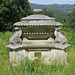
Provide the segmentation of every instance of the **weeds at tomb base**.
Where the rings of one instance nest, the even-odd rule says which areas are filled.
[[[75,75],[75,41],[74,43],[75,39],[75,32],[66,32],[65,30],[64,34],[67,38],[68,39],[68,43],[72,46],[68,48],[67,53],[67,63],[69,64],[63,64],[65,63],[61,64],[62,63],[56,64],[56,62],[54,62],[50,65],[42,64],[40,60],[38,63],[36,63],[28,59],[26,59],[26,60],[23,64],[23,62],[20,63],[22,64],[15,67],[12,67],[11,63],[9,61],[9,49],[7,48],[6,47],[7,44],[9,44],[9,38],[14,34],[11,32],[3,32],[5,33],[0,32],[0,75]]]

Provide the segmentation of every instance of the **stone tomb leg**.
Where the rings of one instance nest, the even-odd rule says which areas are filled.
[[[67,54],[64,50],[52,49],[51,48],[51,53],[50,60],[53,61],[55,60],[61,62],[59,63],[65,62],[66,64],[67,60]]]
[[[15,51],[11,50],[9,52],[10,58],[10,62],[13,63],[17,63],[22,60],[24,60],[24,59],[27,55],[27,54],[26,50],[23,50],[19,49],[17,50],[13,50]]]

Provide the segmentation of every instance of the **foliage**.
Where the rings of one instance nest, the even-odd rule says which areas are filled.
[[[51,10],[52,8],[55,13],[57,12],[57,13],[62,11],[63,12],[69,12],[73,10],[74,9],[74,5],[64,4],[57,4],[45,5],[38,4],[30,3],[30,5],[32,8],[33,10],[33,8],[40,9],[38,8],[43,9],[45,8],[49,10],[50,8],[51,7],[52,7]]]
[[[53,17],[54,15],[54,11],[51,9],[48,10],[45,8],[42,13],[42,14],[46,15],[50,17]]]
[[[12,24],[17,21],[19,21],[21,17],[28,16],[30,13],[31,15],[30,6],[28,0],[1,0],[0,3],[0,28],[1,30],[0,31],[8,30],[12,30],[13,26]]]
[[[72,17],[71,22],[72,23],[71,27],[74,28],[75,28],[75,8],[72,13]]]
[[[69,24],[70,23],[67,23],[63,22],[63,25],[61,27],[61,31],[65,31],[69,32],[70,31]]]
[[[69,23],[69,26],[71,22],[72,12],[65,12],[67,13],[63,12],[58,12],[60,13],[55,13],[56,22],[57,21],[63,23]]]
[[[75,63],[75,41],[74,43],[75,34],[74,36],[75,32],[74,33],[70,32],[64,32],[64,34],[67,38],[68,39],[68,43],[72,46],[68,48],[68,52],[67,53],[68,57],[67,62],[69,64],[60,64],[62,63],[57,64],[54,62],[50,65],[42,64],[42,62],[40,62],[40,59],[38,63],[32,61],[27,58],[26,59],[24,63],[22,62],[20,63],[22,64],[15,67],[12,67],[10,62],[9,59],[9,49],[7,48],[6,47],[7,44],[9,44],[9,38],[14,34],[11,32],[6,32],[4,33],[0,32],[0,75],[75,75],[75,65],[74,67]]]
[[[64,13],[66,12],[59,12],[58,14],[58,12],[54,14],[53,12],[53,10],[49,9],[49,10],[45,9],[44,10],[43,14],[50,16],[51,16],[50,13],[51,10],[52,15],[53,13],[52,17],[54,17],[57,19],[55,20],[63,23],[63,25],[61,27],[64,35],[66,36],[68,41],[67,43],[71,45],[72,46],[68,48],[67,54],[68,58],[67,60],[68,64],[60,64],[62,63],[57,64],[54,62],[50,65],[43,64],[42,61],[41,63],[39,59],[38,63],[32,61],[27,58],[26,58],[24,63],[22,62],[20,63],[22,64],[15,67],[12,67],[10,62],[9,59],[9,49],[5,46],[9,44],[9,38],[14,34],[11,32],[0,32],[0,75],[75,75],[75,65],[74,67],[75,63],[75,41],[74,43],[75,39],[75,33],[72,28],[71,30],[69,27],[71,23],[72,22],[72,25],[75,21],[75,19],[73,19],[74,17],[73,17],[75,13],[73,9],[73,12],[72,13],[70,12]],[[10,29],[12,29],[10,28],[14,26],[12,24],[20,19],[21,17],[26,16],[30,14],[31,14],[30,9],[30,8],[29,4],[27,0],[24,0],[25,1],[27,1],[28,5],[23,2],[20,1],[23,1],[23,0],[0,0],[0,29],[5,30]],[[71,17],[72,15],[72,19],[74,20],[71,21]],[[20,5],[24,4],[23,5],[23,6]]]
[[[43,13],[41,14],[47,15],[51,17],[55,17],[55,20],[59,22],[64,23],[64,26],[63,24],[64,28],[66,28],[66,29],[63,30],[69,30],[67,29],[70,27],[72,27],[72,28],[74,32],[75,26],[74,28],[75,24],[75,18],[74,13],[75,15],[75,10],[74,11],[73,9],[75,9],[75,7],[74,5],[65,4],[65,5],[54,4],[50,5],[41,5],[30,3],[31,7],[34,8],[39,8],[43,9]],[[67,26],[68,28],[67,28],[65,26]],[[72,13],[72,9],[73,11]],[[65,24],[66,24],[67,25],[65,25]]]

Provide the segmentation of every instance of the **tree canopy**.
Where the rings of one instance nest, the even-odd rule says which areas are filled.
[[[20,20],[21,17],[27,16],[32,13],[31,12],[31,10],[30,12],[31,8],[29,4],[28,0],[0,0],[0,31],[11,30],[12,30],[13,26],[13,23],[19,20]]]
[[[47,10],[49,9],[44,8],[43,12],[41,13],[50,17],[54,17],[54,11],[51,9]]]
[[[72,20],[71,18],[72,26],[70,27],[75,28],[75,8],[72,13]]]
[[[75,28],[75,8],[72,12],[72,16],[71,23],[72,23],[71,27],[74,28]],[[75,7],[75,4],[74,5]]]

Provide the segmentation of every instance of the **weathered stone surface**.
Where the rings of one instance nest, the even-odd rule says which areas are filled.
[[[49,17],[45,15],[39,14],[33,14],[35,15],[26,16],[28,17],[21,18],[21,22],[17,22],[13,25],[18,26],[47,26],[45,25],[52,26],[58,26],[62,25],[62,23],[56,22],[55,23],[55,18]],[[33,9],[35,10],[33,11],[38,13],[42,11],[42,9]]]
[[[9,51],[10,59],[11,64],[12,63],[16,63],[22,60],[25,60],[26,53],[27,54],[25,50],[18,49],[17,51]]]
[[[55,42],[55,43],[59,43],[63,44],[67,42],[67,38],[58,31],[58,29],[56,29],[55,32],[55,37],[56,35]]]
[[[63,50],[71,46],[68,44],[67,44],[55,43],[54,46],[56,48],[63,49]]]
[[[36,51],[37,52],[40,52],[41,53],[41,57],[40,55],[42,61],[44,62],[42,63],[51,64],[52,62],[52,61],[56,60],[62,63],[62,62],[66,62],[67,58],[67,53],[66,53],[62,50],[53,49],[50,51],[40,51],[42,50],[38,51],[39,50],[35,51],[26,51],[24,48],[23,50],[19,49],[16,51],[11,51],[9,52],[10,56],[10,62],[12,63],[16,63],[22,60],[26,60],[25,59],[27,56],[30,60],[34,60],[38,59],[38,56],[35,56]]]
[[[53,21],[55,22],[51,21],[20,21],[22,22],[18,22],[13,25],[16,26],[47,26],[45,25],[52,26],[61,26],[62,24],[58,22]]]
[[[57,44],[51,43],[42,44],[40,41],[40,45],[38,42],[34,43],[26,42],[28,43],[24,43],[23,45],[14,45],[10,44],[5,47],[9,47],[7,48],[14,50],[22,48],[25,48],[30,47],[28,48],[33,47],[44,47],[57,49],[63,49],[63,50],[69,47],[71,45],[65,44],[62,45],[62,44],[55,43]]]
[[[20,19],[22,20],[20,21],[39,21],[37,20],[46,21],[54,21],[55,19],[56,18],[49,17],[45,15],[39,14],[36,14],[28,16]]]
[[[10,49],[14,50],[24,47],[21,45],[16,45],[10,44],[5,46],[8,47]]]
[[[42,9],[35,9],[32,11],[36,14],[38,14],[42,12]]]
[[[62,62],[66,62],[67,60],[67,53],[62,50],[52,49],[51,51],[51,55],[50,60],[54,61],[55,60],[60,61],[62,64]]]
[[[22,34],[22,30],[20,28],[20,30],[15,32],[14,34],[10,39],[10,43],[14,45],[18,44],[22,44],[22,42],[21,38],[20,38]]]
[[[24,46],[28,45],[28,46],[32,47],[30,46],[34,47],[32,46],[38,47],[39,46],[44,47],[42,46],[47,46],[51,45],[49,44],[54,45],[54,39],[42,40],[31,40],[23,39],[22,44]]]

